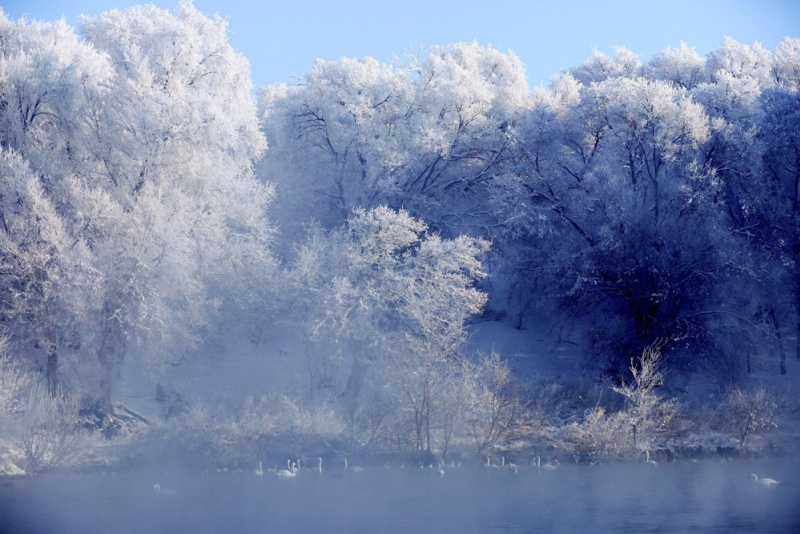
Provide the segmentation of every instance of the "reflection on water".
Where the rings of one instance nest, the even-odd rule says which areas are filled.
[[[86,474],[52,475],[41,478],[0,482],[0,532],[56,534],[75,533],[364,532],[615,532],[769,532],[800,532],[800,464],[795,457],[773,460],[677,462],[648,466],[642,463],[589,466],[562,465],[552,472],[524,466],[518,472],[482,467],[446,468],[442,477],[435,470],[371,468],[359,473],[334,470],[325,472],[305,471],[290,479],[282,479],[268,472],[256,477],[253,472],[190,474],[178,471],[138,471],[114,475]],[[781,484],[769,488],[750,482],[750,472],[780,480]],[[157,482],[162,491],[153,491]]]

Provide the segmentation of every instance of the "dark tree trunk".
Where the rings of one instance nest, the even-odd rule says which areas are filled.
[[[117,320],[111,319],[106,326],[98,355],[102,369],[100,384],[100,408],[107,413],[113,413],[112,397],[113,391],[114,374],[122,360],[124,352],[124,333],[121,325]]]
[[[361,361],[359,358],[355,358],[347,383],[343,392],[342,393],[342,398],[349,403],[355,403],[360,395],[368,368],[365,362]]]
[[[426,428],[426,452],[429,457],[431,456],[431,439],[430,416],[430,403],[427,403],[426,410],[425,420]]]
[[[58,378],[58,356],[56,350],[53,350],[48,353],[46,368],[46,375],[48,392],[51,397],[58,397],[60,388]]]
[[[795,261],[795,281],[794,285],[795,293],[796,317],[795,346],[796,344],[796,358],[800,361],[800,257],[797,257],[800,253],[800,244],[797,245],[798,252]]]
[[[780,368],[780,375],[786,375],[786,355],[783,343],[783,339],[780,328],[774,308],[770,308],[769,313],[769,318],[774,329],[779,356]]]

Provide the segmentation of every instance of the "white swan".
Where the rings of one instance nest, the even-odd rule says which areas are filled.
[[[558,467],[559,463],[557,459],[552,462],[547,464],[541,465],[541,468],[548,470],[554,470]]]
[[[750,477],[753,482],[762,485],[769,486],[779,484],[779,481],[771,478],[766,477],[760,478],[755,474],[750,474]]]
[[[444,461],[440,459],[438,470],[438,474],[441,476],[445,476],[445,472],[443,468],[444,466]]]
[[[174,495],[178,492],[177,491],[170,489],[162,488],[157,482],[153,487],[154,492],[164,495]]]
[[[658,465],[656,461],[650,459],[649,452],[649,450],[646,450],[646,464],[654,466],[656,466]]]
[[[487,462],[486,467],[491,468],[497,469],[501,469],[500,465],[494,464],[492,464],[490,460],[490,456],[487,455]],[[504,458],[502,458],[503,460],[504,463]]]
[[[257,469],[256,467],[255,474],[258,476],[263,476],[264,472],[263,470],[261,461],[260,460]]]
[[[344,458],[345,470],[349,470],[355,472],[363,472],[364,468],[357,466],[348,467],[348,462],[347,458]]]
[[[322,472],[322,467],[323,461],[322,457],[320,457],[318,458],[319,462],[318,469],[321,474]]]
[[[295,477],[297,472],[297,465],[293,463],[290,465],[290,469],[284,470],[277,471],[277,475],[284,478]],[[290,460],[287,460],[287,466],[290,462]]]

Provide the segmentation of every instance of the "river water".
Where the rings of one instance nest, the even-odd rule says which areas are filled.
[[[370,467],[358,473],[351,470],[301,471],[295,478],[283,479],[268,471],[258,477],[252,472],[190,473],[182,470],[148,469],[112,474],[53,474],[35,478],[0,482],[0,532],[49,534],[72,533],[200,533],[451,533],[598,532],[618,533],[675,532],[744,532],[783,533],[800,532],[800,460],[791,458],[760,460],[677,462],[649,466],[641,462],[591,466],[563,464],[551,471],[522,465],[518,472],[480,466],[446,468],[443,476],[435,469]],[[771,488],[750,482],[749,473],[781,480]],[[157,482],[163,489],[158,493],[153,488]]]

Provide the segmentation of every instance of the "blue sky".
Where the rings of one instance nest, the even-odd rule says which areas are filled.
[[[800,0],[562,0],[558,1],[524,0],[466,0],[450,1],[424,0],[334,2],[321,0],[268,1],[262,0],[194,0],[195,7],[208,14],[218,13],[229,20],[230,43],[250,59],[255,86],[292,81],[293,77],[309,71],[315,59],[334,60],[339,58],[373,56],[385,63],[412,50],[461,41],[474,41],[516,53],[526,65],[530,85],[546,84],[552,74],[585,61],[594,47],[611,55],[614,44],[628,47],[645,61],[660,49],[685,42],[704,55],[715,49],[726,35],[748,45],[757,41],[770,50],[785,36],[800,37]],[[64,16],[69,24],[77,26],[79,14],[95,15],[113,8],[122,9],[140,3],[152,3],[171,10],[178,0],[144,2],[131,0],[0,0],[0,4],[8,16],[52,20]]]

